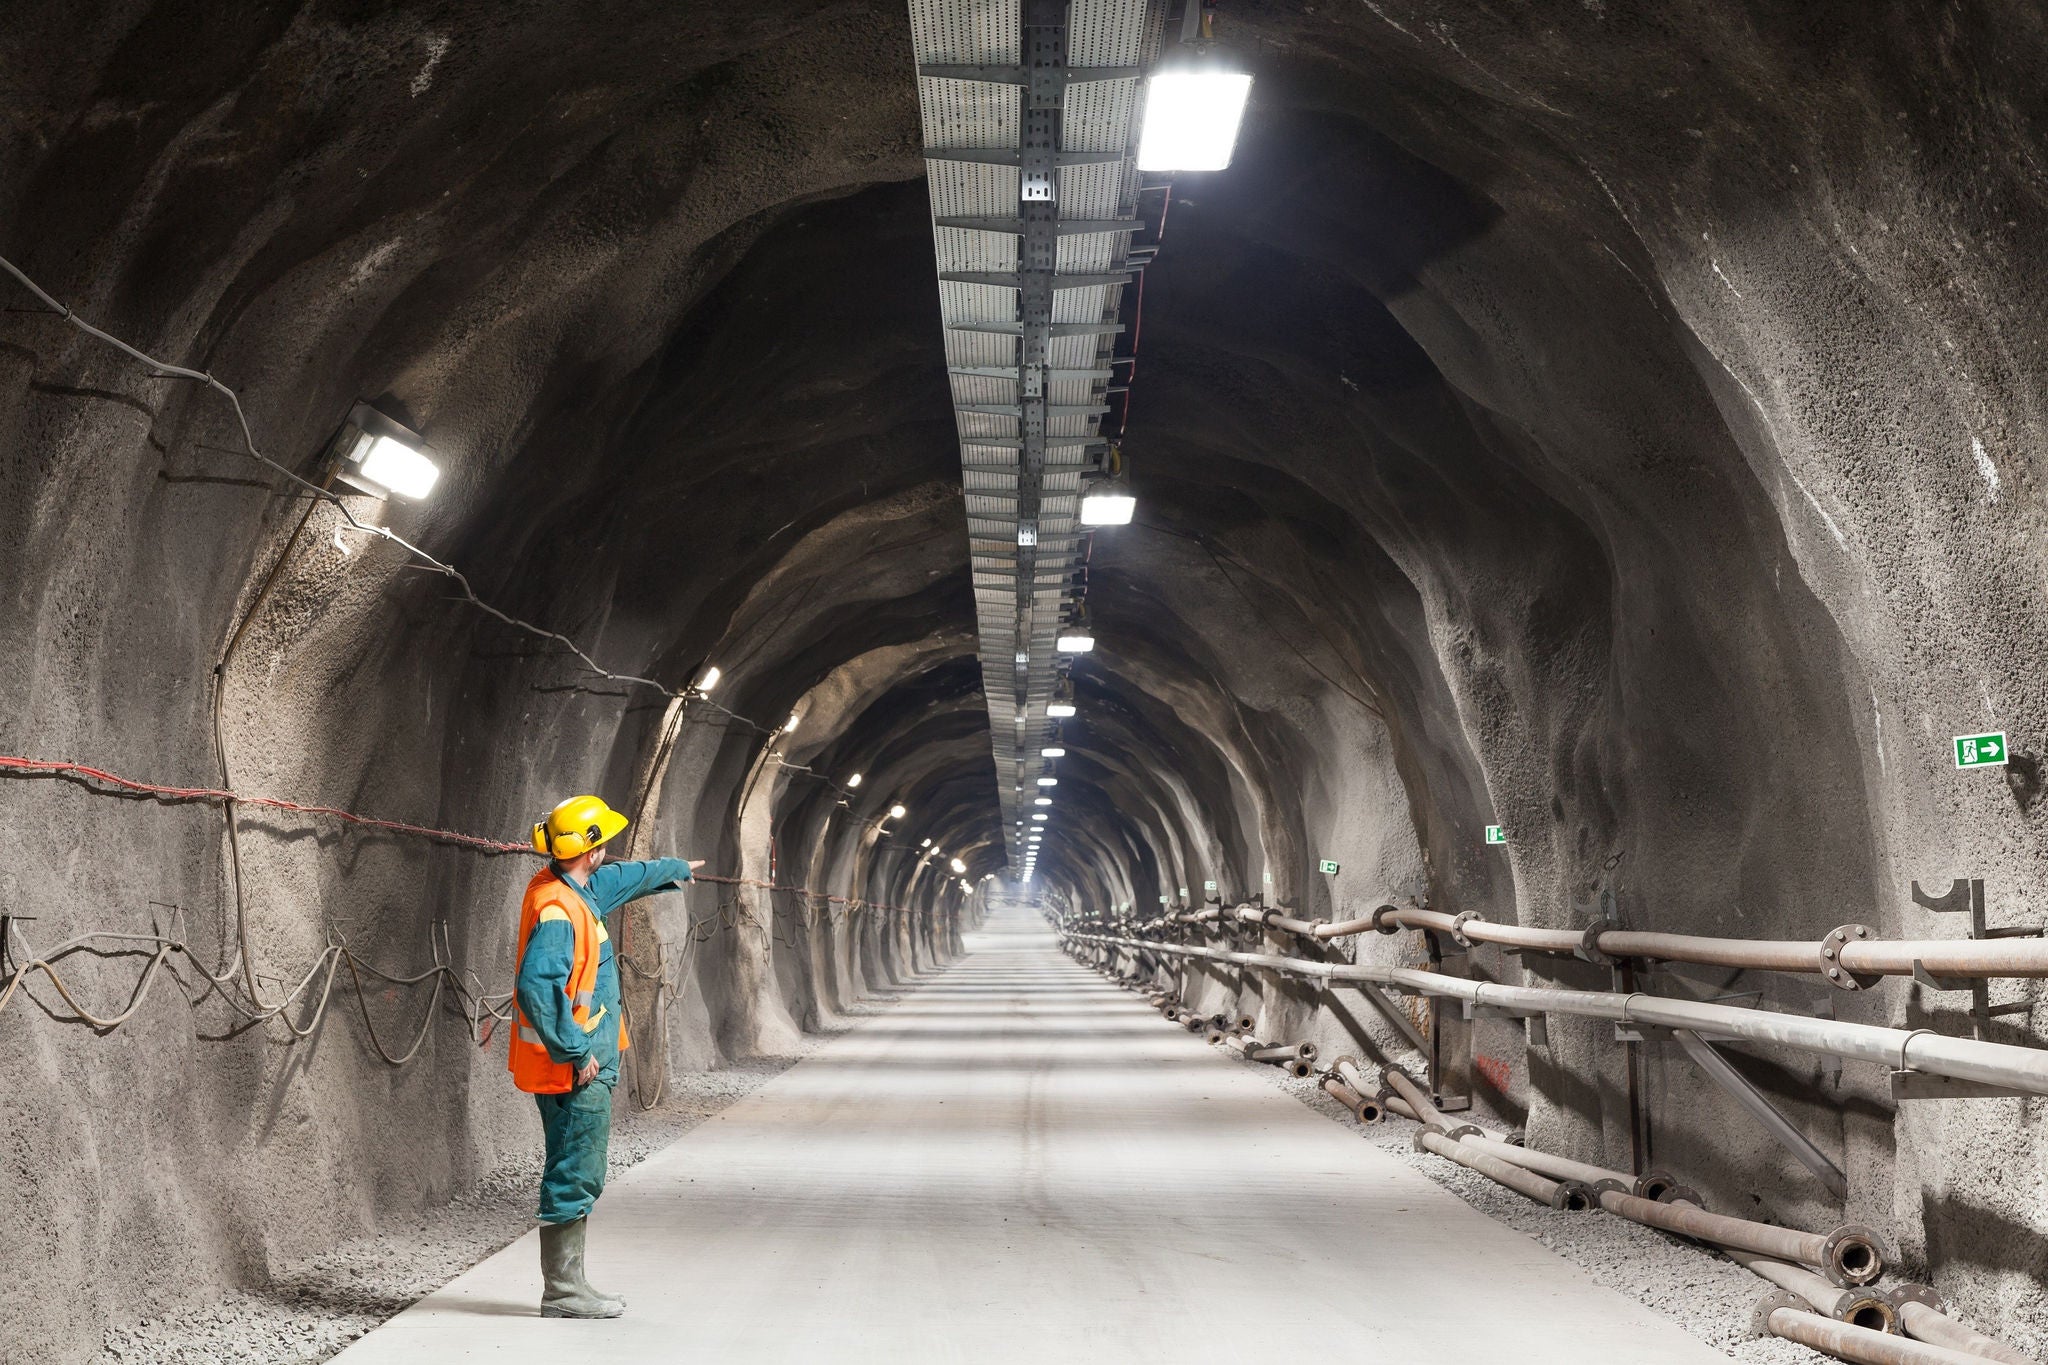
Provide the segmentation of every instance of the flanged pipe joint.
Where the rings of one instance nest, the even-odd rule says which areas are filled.
[[[1880,1235],[1864,1224],[1842,1224],[1828,1234],[1821,1249],[1824,1259],[1823,1271],[1832,1283],[1845,1288],[1867,1285],[1879,1279],[1889,1258]]]
[[[1304,1041],[1297,1044],[1262,1047],[1251,1050],[1247,1055],[1253,1060],[1279,1065],[1297,1079],[1307,1078],[1314,1073],[1313,1063],[1317,1055],[1317,1049],[1313,1043]]]

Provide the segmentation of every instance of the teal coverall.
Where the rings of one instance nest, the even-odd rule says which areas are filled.
[[[591,1010],[603,1009],[598,1027],[588,1034],[574,1021],[566,988],[573,966],[574,929],[566,919],[535,924],[518,967],[515,988],[519,1006],[553,1061],[580,1068],[594,1053],[601,1065],[595,1081],[564,1093],[535,1095],[544,1129],[545,1153],[538,1217],[543,1223],[565,1223],[584,1217],[602,1192],[606,1174],[613,1091],[618,1075],[622,1013],[620,980],[611,941],[602,942]],[[692,878],[687,861],[664,859],[600,864],[582,887],[563,877],[600,921],[626,903],[656,891],[674,889]]]

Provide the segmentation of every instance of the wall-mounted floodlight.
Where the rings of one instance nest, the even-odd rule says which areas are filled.
[[[1229,166],[1253,79],[1249,74],[1213,66],[1191,65],[1156,72],[1149,78],[1136,166],[1141,171],[1215,171]]]
[[[1075,705],[1071,702],[1056,701],[1048,704],[1046,711],[1046,715],[1051,718],[1068,718],[1077,714]]]
[[[1056,640],[1056,651],[1064,653],[1083,653],[1091,651],[1095,645],[1093,634],[1083,631],[1076,632],[1059,635]]]
[[[957,857],[951,859],[949,865],[952,871],[956,874],[964,874],[966,870],[966,866],[963,860]]]
[[[893,819],[901,819],[906,813],[906,808],[901,804],[894,804],[889,809],[889,817]],[[925,842],[929,844],[929,839]]]
[[[800,712],[793,710],[783,728],[783,733],[792,733],[798,728],[801,717]]]
[[[381,498],[395,496],[411,500],[426,498],[440,477],[438,467],[427,455],[422,437],[366,403],[356,403],[331,448],[339,459],[332,467],[340,481],[357,490]]]
[[[850,789],[856,789],[860,786],[864,779],[862,774],[856,772],[849,777],[846,782],[846,786]]]
[[[920,843],[920,848],[929,848],[933,842],[931,838],[926,838]]]
[[[1065,747],[1053,746],[1041,748],[1041,756],[1048,758],[1057,758],[1065,756],[1066,752]]]
[[[1058,785],[1058,778],[1048,776],[1036,779],[1036,785],[1043,787],[1050,787]]]
[[[1136,499],[1121,481],[1105,480],[1092,484],[1081,500],[1080,509],[1080,520],[1083,525],[1097,526],[1129,524],[1135,515]]]
[[[708,666],[694,685],[694,690],[703,694],[707,694],[715,688],[722,675],[720,669],[715,666]]]

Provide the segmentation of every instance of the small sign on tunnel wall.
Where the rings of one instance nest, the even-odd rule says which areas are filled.
[[[1485,829],[1485,842],[1490,845],[1506,844],[1504,826],[1498,825],[1487,825]]]
[[[1976,735],[1954,737],[1955,761],[1958,769],[1982,766],[2001,766],[2007,763],[2008,748],[2004,731]]]
[[[1324,859],[1318,862],[1318,871],[1324,874],[1333,875],[1338,873],[1340,869],[1339,863],[1333,860]]]

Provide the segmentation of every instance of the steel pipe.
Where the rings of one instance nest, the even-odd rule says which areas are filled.
[[[1265,1062],[1282,1062],[1297,1059],[1308,1062],[1314,1061],[1319,1052],[1313,1043],[1304,1041],[1297,1044],[1262,1046],[1248,1054],[1253,1060]]]
[[[1863,1225],[1845,1224],[1826,1235],[1789,1229],[1710,1212],[1691,1203],[1652,1201],[1608,1187],[1599,1191],[1600,1207],[1623,1218],[1702,1241],[1751,1252],[1778,1260],[1818,1267],[1831,1283],[1847,1288],[1868,1284],[1881,1277],[1887,1257],[1877,1234]]]
[[[1606,1182],[1617,1182],[1625,1186],[1633,1184],[1633,1178],[1621,1172],[1518,1146],[1481,1133],[1469,1133],[1460,1140],[1493,1157],[1518,1165],[1554,1180],[1574,1180],[1590,1186]]]
[[[1390,1090],[1404,1102],[1412,1115],[1427,1128],[1440,1132],[1453,1139],[1467,1132],[1476,1133],[1480,1131],[1476,1125],[1454,1122],[1437,1109],[1431,1100],[1407,1074],[1398,1068],[1389,1066],[1382,1071],[1382,1085]]]
[[[1497,1159],[1433,1129],[1425,1128],[1416,1135],[1415,1142],[1419,1150],[1427,1150],[1481,1174],[1540,1203],[1562,1210],[1584,1211],[1592,1207],[1593,1191],[1579,1181],[1552,1181],[1521,1167]]]
[[[1735,1248],[1723,1247],[1724,1254],[1767,1281],[1799,1297],[1815,1310],[1836,1320],[1878,1332],[1897,1333],[1898,1326],[1897,1312],[1888,1296],[1868,1286],[1838,1287],[1804,1267]]]
[[[1357,1121],[1363,1125],[1369,1126],[1382,1121],[1383,1112],[1377,1101],[1363,1094],[1334,1075],[1326,1075],[1321,1083],[1321,1088],[1349,1110]]]
[[[1378,964],[1327,964],[1277,956],[1174,945],[1146,945],[1160,951],[1203,957],[1330,981],[1369,981],[1521,1013],[1553,1013],[1693,1030],[1702,1034],[1784,1046],[1801,1051],[1978,1082],[2048,1096],[2048,1050],[1938,1035],[1927,1030],[1904,1030],[1645,995],[1505,986]],[[1075,936],[1116,946],[1141,946],[1130,940]]]
[[[1373,931],[1376,926],[1374,918],[1369,916],[1364,918],[1317,924],[1310,932],[1310,936],[1318,940],[1326,941],[1334,938],[1351,936]]]
[[[1939,1294],[1928,1286],[1912,1282],[1893,1287],[1886,1296],[1896,1311],[1900,1326],[1907,1335],[1929,1343],[2007,1365],[2035,1365],[2033,1359],[1998,1340],[1983,1334],[1946,1315],[1946,1305]]]
[[[1237,908],[1236,917],[1240,922],[1258,924],[1268,928],[1305,936],[1313,936],[1321,925],[1320,921],[1307,921],[1283,915],[1279,911],[1256,906],[1245,905]]]
[[[2048,936],[1987,939],[1888,940],[1852,937],[1838,944],[1820,940],[1755,940],[1618,929],[1567,930],[1505,924],[1411,907],[1388,907],[1375,917],[1309,926],[1308,934],[1323,940],[1369,932],[1385,924],[1457,935],[1472,942],[1569,955],[1591,950],[1604,957],[1646,959],[1743,969],[1819,975],[1850,985],[1857,976],[1912,976],[1916,967],[1936,977],[2048,978]]]
[[[1801,1307],[1798,1297],[1785,1290],[1776,1290],[1758,1305],[1753,1320],[1759,1334],[1782,1337],[1861,1365],[1983,1365],[1984,1357],[1917,1340],[1887,1334],[1827,1318]]]

